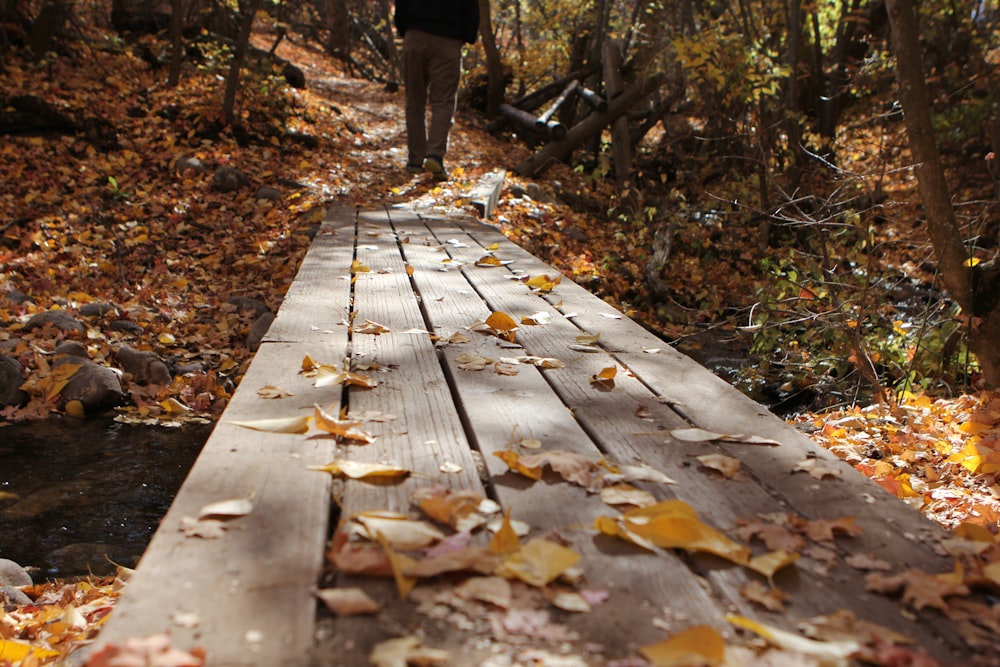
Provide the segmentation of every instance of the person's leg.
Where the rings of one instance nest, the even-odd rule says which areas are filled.
[[[448,137],[452,125],[461,73],[462,42],[460,40],[434,36],[434,47],[429,50],[428,65],[429,103],[431,116],[427,139],[427,155],[443,159],[447,151]]]
[[[409,30],[404,37],[403,52],[403,67],[405,94],[405,122],[407,134],[408,166],[419,166],[423,164],[427,149],[427,136],[425,116],[427,101],[428,73],[426,65],[427,34],[419,31]]]

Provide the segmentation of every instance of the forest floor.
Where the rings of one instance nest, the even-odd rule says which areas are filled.
[[[58,339],[51,330],[20,331],[19,326],[32,314],[59,305],[75,308],[90,302],[113,302],[119,315],[142,327],[141,346],[192,370],[165,387],[133,387],[121,419],[162,424],[218,415],[252,356],[245,339],[252,320],[233,297],[254,298],[275,311],[329,205],[374,208],[406,203],[470,212],[469,194],[483,176],[496,169],[510,169],[530,154],[519,142],[487,134],[480,114],[460,109],[447,158],[451,179],[443,184],[407,172],[401,94],[348,76],[317,49],[286,38],[276,53],[305,69],[307,89],[286,91],[266,76],[254,76],[240,95],[243,133],[234,133],[219,122],[222,68],[209,57],[175,89],[165,87],[166,71],[139,57],[142,51],[162,54],[164,46],[154,40],[125,46],[106,38],[101,48],[79,46],[78,56],[33,63],[10,59],[0,67],[0,86],[7,98],[34,94],[75,116],[98,109],[116,135],[116,146],[100,148],[78,132],[7,136],[0,148],[0,286],[0,342],[20,340],[14,352],[30,370],[28,407],[4,411],[6,420],[41,418],[55,410],[58,381],[47,362]],[[554,164],[535,182],[510,174],[495,219],[506,235],[669,340],[690,344],[713,326],[737,336],[736,327],[684,306],[684,294],[710,293],[740,313],[751,309],[756,286],[739,283],[743,268],[718,260],[719,230],[709,224],[678,236],[669,281],[679,289],[671,321],[664,318],[655,301],[635,295],[637,244],[651,242],[629,222],[601,215],[614,206],[614,187],[587,173]],[[801,413],[789,419],[816,440],[935,521],[996,543],[1000,512],[1000,393],[971,390],[952,396],[905,394],[898,408],[844,404],[833,410]],[[37,587],[32,596],[81,601],[90,611],[82,626],[68,625],[50,648],[88,635],[113,605],[116,589],[108,582],[94,582],[66,593],[59,583]],[[250,187],[224,194],[212,189],[211,173],[177,172],[178,158],[197,158],[207,165],[236,167],[250,177]],[[114,346],[126,340],[99,321],[89,327],[86,343],[95,361],[111,359]],[[39,621],[10,614],[0,625],[0,641]],[[724,243],[746,247],[755,241],[726,228]],[[258,198],[260,186],[278,189],[281,200]],[[885,227],[879,234],[913,236],[913,230]],[[30,301],[13,300],[11,289],[30,295]],[[270,35],[256,37],[267,50]]]

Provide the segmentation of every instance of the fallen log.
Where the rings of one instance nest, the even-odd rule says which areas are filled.
[[[555,121],[543,122],[537,117],[529,112],[517,108],[508,104],[502,104],[500,108],[502,116],[509,120],[513,120],[525,127],[529,129],[541,132],[555,139],[560,139],[566,136],[567,130],[562,124]]]
[[[603,112],[595,112],[568,130],[567,134],[563,139],[551,142],[538,150],[530,157],[517,166],[515,170],[521,176],[535,176],[552,162],[567,159],[575,148],[625,113],[635,104],[662,85],[666,78],[662,75],[654,75],[635,85],[626,89],[622,94],[609,102],[607,110]]]
[[[586,87],[582,87],[578,90],[578,94],[594,109],[598,111],[606,111],[608,103],[606,99],[594,91]]]

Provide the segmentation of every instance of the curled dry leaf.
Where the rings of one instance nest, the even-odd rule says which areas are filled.
[[[541,274],[530,278],[526,282],[527,286],[542,293],[547,293],[552,291],[562,280],[562,273],[555,276],[550,276],[546,274]]]
[[[385,478],[401,478],[409,475],[410,471],[404,468],[387,464],[363,462],[347,460],[336,460],[323,466],[311,466],[310,469],[319,471],[328,472],[336,476],[343,476],[352,479],[363,479],[368,477]]]
[[[369,663],[374,667],[411,667],[415,665],[422,667],[428,667],[445,662],[450,658],[447,651],[423,647],[420,639],[413,636],[407,636],[384,641],[376,645],[369,657]]]
[[[849,663],[849,658],[861,650],[861,644],[855,640],[819,641],[766,625],[746,617],[735,615],[727,615],[726,620],[732,624],[758,634],[773,645],[786,650],[796,651],[810,657],[816,658],[829,667],[846,667]]]
[[[720,473],[725,478],[730,479],[737,474],[741,467],[741,463],[739,459],[721,454],[716,453],[696,457],[699,462],[705,467]]]
[[[357,420],[341,420],[334,417],[325,412],[320,406],[314,404],[314,417],[317,428],[322,431],[350,440],[362,442],[367,444],[375,441],[375,437],[363,431],[358,428],[362,422]]]
[[[687,428],[685,429],[674,429],[667,432],[675,439],[687,442],[698,442],[721,441],[729,443],[756,444],[760,445],[777,446],[782,445],[779,441],[759,436],[744,434],[722,434],[698,428]]]
[[[276,433],[288,433],[299,434],[306,433],[309,429],[309,421],[311,417],[307,415],[302,416],[245,421],[232,421],[227,423],[253,430]]]
[[[249,514],[253,509],[253,505],[250,499],[246,498],[237,498],[211,502],[205,505],[199,510],[198,519],[200,520],[208,518],[219,519],[224,519],[240,517]]]
[[[384,539],[387,544],[394,549],[405,551],[417,550],[432,545],[445,537],[444,533],[429,523],[410,519],[404,515],[388,512],[362,512],[355,516],[354,520],[363,528],[363,534],[374,541],[380,536]]]
[[[809,458],[798,463],[793,470],[793,472],[806,472],[815,479],[821,480],[827,477],[838,477],[843,473],[840,469],[832,467],[819,459]]]
[[[371,614],[377,614],[381,609],[381,605],[374,600],[360,588],[334,588],[318,590],[315,594],[331,612],[339,616],[349,616]]]
[[[497,576],[475,576],[467,579],[455,589],[456,596],[466,600],[475,600],[488,603],[503,609],[509,608],[512,601],[512,589],[508,580]]]
[[[478,353],[462,353],[455,358],[459,369],[470,371],[480,371],[489,365],[494,363],[494,359],[482,356]]]
[[[785,602],[789,596],[777,588],[769,587],[757,580],[753,580],[746,583],[740,590],[742,596],[752,602],[772,612],[783,612],[785,609]]]
[[[260,387],[257,391],[257,395],[262,398],[271,399],[279,399],[293,396],[294,393],[280,387],[272,385],[267,385]]]
[[[217,519],[198,519],[189,516],[185,516],[181,518],[179,529],[188,537],[196,537],[204,539],[217,539],[222,537],[225,533],[227,526],[225,522]]]
[[[657,501],[653,495],[647,491],[634,487],[628,484],[623,483],[603,488],[600,493],[601,500],[606,504],[613,506],[620,505],[628,505],[638,507],[647,507],[656,504]]]
[[[364,323],[361,327],[355,327],[353,332],[361,334],[378,335],[391,333],[391,330],[387,327],[381,324],[366,319]]]

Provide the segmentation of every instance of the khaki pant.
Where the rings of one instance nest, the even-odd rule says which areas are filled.
[[[403,59],[404,81],[406,93],[405,115],[410,165],[421,165],[428,154],[444,158],[447,149],[448,137],[452,125],[461,72],[462,40],[433,35],[422,31],[410,29],[406,31],[403,47]],[[430,123],[428,128],[425,116],[428,105],[430,110]]]

